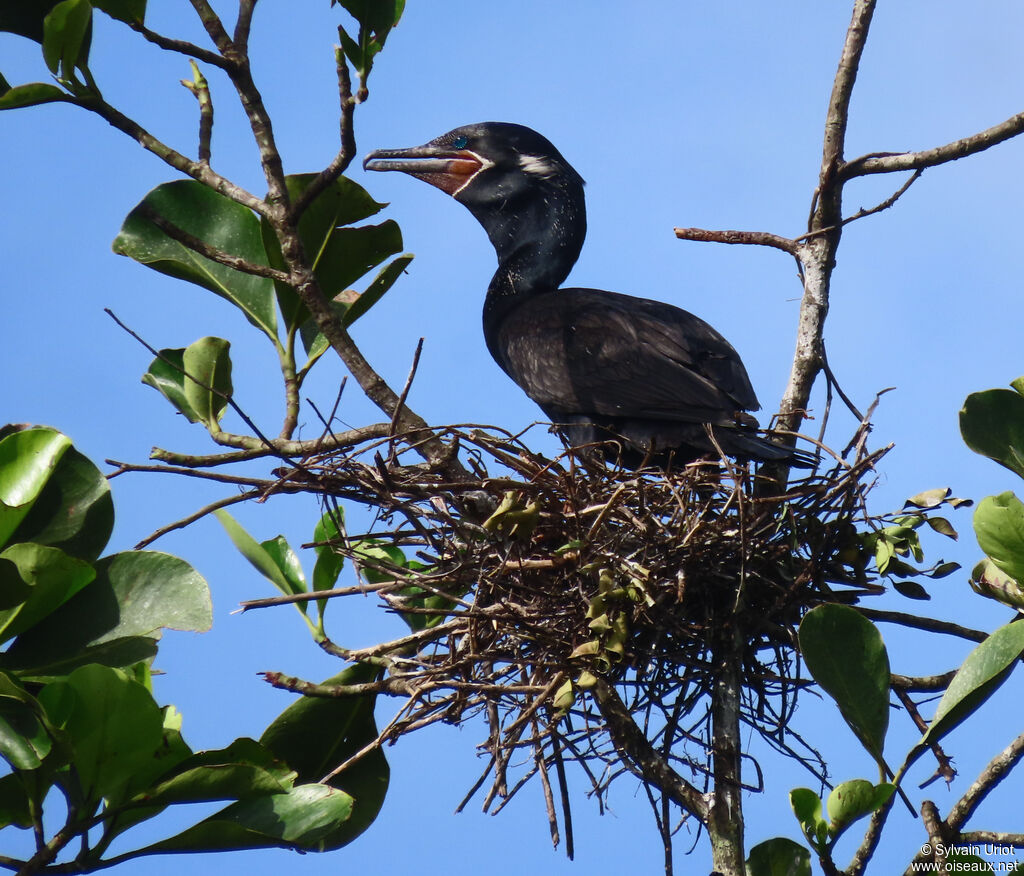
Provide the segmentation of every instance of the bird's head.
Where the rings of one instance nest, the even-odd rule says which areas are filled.
[[[521,198],[536,198],[557,191],[582,203],[583,180],[546,138],[526,126],[500,122],[485,122],[458,127],[418,147],[374,150],[364,159],[364,168],[373,171],[401,171],[424,181],[444,191],[466,206],[483,221],[479,213],[507,209]]]

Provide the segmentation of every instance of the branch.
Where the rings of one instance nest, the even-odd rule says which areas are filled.
[[[1001,752],[992,759],[983,771],[952,808],[945,821],[951,831],[958,832],[985,798],[1009,773],[1024,756],[1024,733],[1022,733]]]
[[[211,245],[169,221],[148,204],[143,204],[137,208],[139,215],[151,222],[167,235],[187,248],[212,261],[245,274],[266,278],[287,284],[290,278],[286,272],[264,265],[251,262],[241,257],[232,255]]]
[[[959,159],[980,152],[1014,137],[1024,132],[1024,111],[1011,117],[999,124],[977,133],[938,147],[917,152],[880,154],[875,153],[859,157],[843,165],[839,174],[845,179],[872,174],[912,170],[921,170]]]
[[[335,54],[340,106],[339,131],[341,145],[339,151],[330,164],[313,179],[292,207],[289,217],[292,222],[297,222],[312,201],[346,170],[355,156],[357,151],[353,124],[354,110],[359,101],[352,95],[350,72],[342,50],[336,46]]]
[[[989,638],[986,633],[949,622],[897,612],[872,609],[861,606],[854,606],[858,611],[868,619],[883,622],[889,622],[912,628],[955,636],[979,643]]]
[[[801,248],[798,243],[799,237],[795,240],[767,232],[761,232],[726,230],[709,230],[697,228],[684,228],[678,227],[673,230],[678,239],[702,242],[714,242],[726,244],[738,244],[766,246],[782,250],[799,259],[801,255]]]
[[[147,28],[140,22],[128,22],[129,27],[141,35],[150,42],[165,50],[175,52],[217,67],[221,69],[226,69],[228,65],[224,58],[214,52],[187,41],[168,38]]]
[[[604,679],[599,679],[592,692],[616,748],[629,763],[633,764],[643,779],[658,788],[685,811],[697,818],[702,824],[706,824],[709,814],[708,802],[703,794],[676,773],[651,744],[645,735],[636,724],[616,691]]]
[[[263,495],[261,490],[251,490],[223,498],[207,505],[199,509],[194,513],[156,530],[134,546],[134,550],[141,550],[159,538],[171,532],[185,527],[216,510]]]

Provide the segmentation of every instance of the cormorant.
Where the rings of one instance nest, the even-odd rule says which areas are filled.
[[[760,407],[740,357],[722,335],[694,314],[665,303],[597,289],[560,287],[578,258],[586,232],[583,179],[548,140],[528,127],[510,123],[486,122],[459,127],[419,147],[375,150],[363,162],[368,171],[401,171],[441,189],[466,206],[485,229],[498,255],[498,268],[489,285],[483,308],[483,329],[488,350],[504,371],[535,401],[572,446],[618,439],[628,464],[669,455],[680,464],[722,451],[737,458],[807,464],[801,453],[759,437],[751,411]]]

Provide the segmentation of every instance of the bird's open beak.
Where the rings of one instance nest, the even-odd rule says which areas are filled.
[[[454,150],[448,147],[428,143],[422,146],[400,149],[380,149],[372,152],[364,159],[363,168],[372,171],[401,171],[422,180],[452,195],[464,187],[472,176],[482,169],[483,163],[477,155],[466,150]]]

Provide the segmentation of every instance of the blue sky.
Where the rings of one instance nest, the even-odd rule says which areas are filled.
[[[666,300],[697,313],[722,331],[744,358],[767,416],[775,407],[788,375],[800,291],[791,259],[778,251],[680,242],[674,225],[764,230],[791,236],[802,232],[818,170],[824,112],[850,9],[841,2],[677,4],[526,0],[484,5],[452,0],[413,0],[378,63],[356,122],[359,150],[418,144],[460,124],[491,119],[525,123],[549,137],[587,181],[589,239],[569,282]],[[60,105],[0,115],[0,164],[6,171],[2,340],[5,419],[59,426],[91,457],[143,461],[152,445],[207,453],[205,432],[174,415],[161,397],[138,382],[151,357],[102,312],[107,306],[157,348],[183,346],[204,334],[231,338],[237,401],[269,430],[282,415],[274,355],[233,308],[204,291],[155,274],[109,251],[127,210],[173,172],[98,119]],[[1020,248],[1023,139],[926,173],[893,209],[848,226],[840,249],[826,339],[831,364],[844,390],[863,408],[885,387],[873,439],[895,447],[880,467],[873,509],[888,510],[922,489],[945,485],[974,498],[1017,487],[1011,474],[966,450],[959,437],[956,414],[968,392],[1005,384],[1022,373]],[[380,818],[367,834],[326,861],[277,851],[192,859],[201,872],[319,872],[329,866],[376,875],[484,866],[493,874],[659,871],[661,855],[643,794],[625,779],[612,789],[612,814],[599,818],[590,800],[575,803],[577,864],[550,850],[539,787],[529,788],[499,817],[451,813],[483,765],[473,754],[483,728],[435,728],[389,749],[393,787]],[[540,414],[489,358],[480,333],[480,305],[495,259],[481,228],[459,204],[401,174],[367,175],[352,171],[402,226],[407,250],[417,255],[407,275],[353,331],[364,352],[393,384],[402,385],[418,338],[426,341],[410,404],[430,422],[483,422],[520,429]],[[879,3],[852,106],[847,154],[927,148],[975,132],[1024,109],[1023,7],[1011,0],[979,2],[966,11],[921,0]],[[230,615],[239,600],[270,593],[210,519],[154,545],[190,560],[213,587],[216,625],[207,635],[168,634],[160,653],[157,697],[184,711],[186,736],[195,749],[258,733],[290,700],[255,676],[265,668],[318,679],[338,670],[312,643],[291,610]],[[319,169],[338,148],[332,47],[340,14],[324,0],[296,4],[263,0],[253,28],[254,73],[266,96],[289,173]],[[177,81],[189,75],[186,61],[143,44],[124,28],[101,21],[94,39],[93,68],[109,100],[182,150],[194,150],[195,103]],[[203,484],[136,474],[113,482],[118,518],[113,547],[120,549],[221,494]],[[963,777],[952,793],[933,785],[927,791],[944,812],[982,765],[1018,733],[1024,720],[1019,673],[976,721],[955,732],[948,744]],[[256,154],[224,82],[209,70],[215,104],[214,167],[254,191],[262,188]],[[767,793],[748,799],[748,841],[798,833],[785,794],[810,778],[765,755]],[[838,780],[873,774],[870,761],[831,710],[808,698],[797,716],[802,731],[818,738]],[[295,546],[309,540],[318,509],[309,501],[288,498],[237,512],[260,539],[284,532]],[[961,573],[934,584],[929,612],[990,629],[1008,614],[975,598]],[[897,672],[938,672],[950,668],[965,649],[884,629]],[[354,645],[378,640],[397,628],[368,602],[335,606],[335,637]],[[878,872],[896,872],[924,837],[919,822],[899,810],[881,850]],[[0,70],[13,83],[47,78],[36,45],[0,37]],[[203,42],[188,3],[151,3],[151,28]],[[967,510],[954,517],[962,544],[932,539],[929,553],[972,566],[977,556]],[[888,177],[858,181],[847,188],[846,213],[883,201],[903,180]],[[303,393],[329,409],[344,369],[324,360]],[[980,810],[980,826],[1016,830],[1005,789]],[[688,861],[686,828],[677,841],[677,872],[706,872],[704,845]],[[355,425],[377,417],[349,386],[340,415]],[[855,423],[836,403],[827,437],[841,448]],[[183,861],[164,857],[131,864],[133,874],[178,873]],[[903,714],[893,714],[892,761],[914,737]],[[894,595],[886,605],[911,612],[920,607]]]

